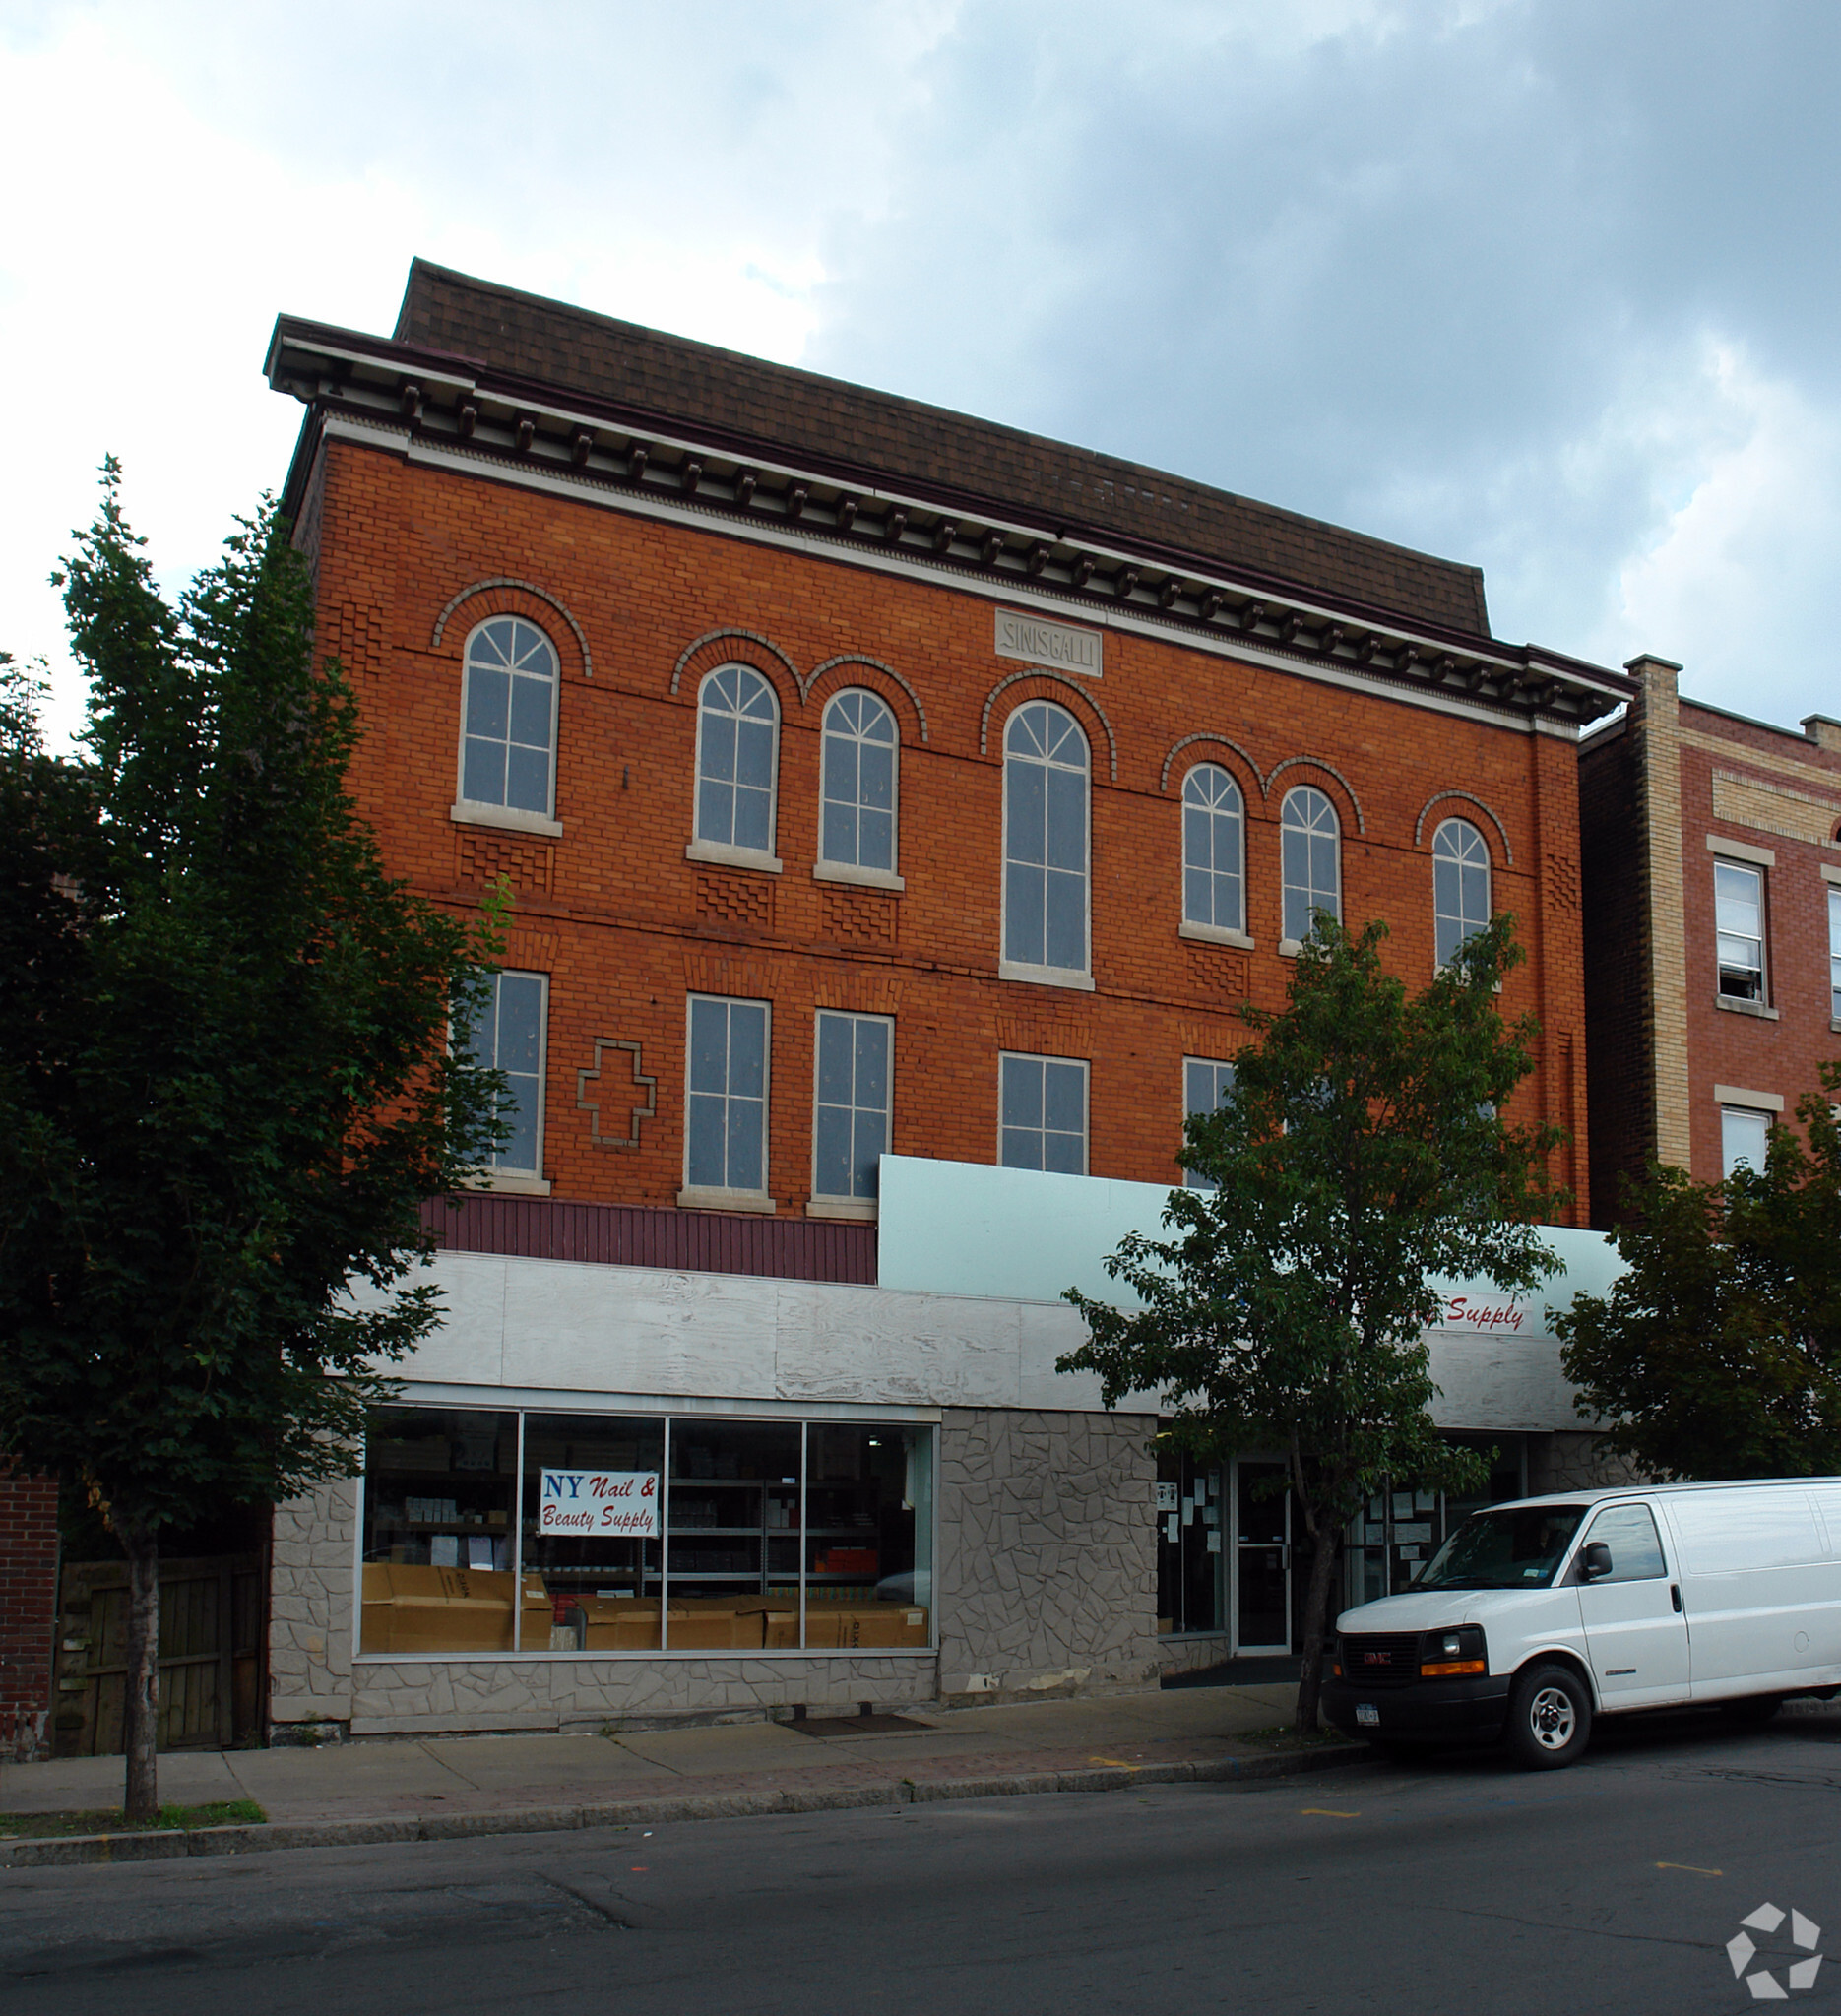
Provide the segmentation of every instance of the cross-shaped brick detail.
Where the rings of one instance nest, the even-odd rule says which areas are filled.
[[[615,1149],[636,1149],[640,1144],[641,1121],[657,1115],[657,1077],[643,1074],[641,1043],[629,1040],[596,1039],[593,1066],[579,1070],[577,1106],[590,1114],[591,1140],[595,1145]],[[643,1102],[630,1107],[630,1128],[625,1135],[602,1132],[600,1124],[600,1102],[589,1097],[589,1082],[601,1078],[604,1050],[616,1048],[629,1052],[632,1084],[643,1092]]]

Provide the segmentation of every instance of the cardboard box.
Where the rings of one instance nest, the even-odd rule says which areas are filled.
[[[720,1608],[680,1608],[674,1602],[667,1613],[667,1642],[671,1652],[695,1651],[752,1650],[762,1648],[764,1609],[741,1612],[727,1605]]]
[[[485,1652],[511,1649],[513,1578],[509,1572],[372,1561],[363,1565],[360,1623],[360,1650],[365,1653]]]
[[[928,1642],[928,1613],[924,1607],[895,1604],[840,1605],[830,1602],[816,1606],[808,1604],[806,1618],[806,1649],[874,1649],[900,1647],[924,1647]]]

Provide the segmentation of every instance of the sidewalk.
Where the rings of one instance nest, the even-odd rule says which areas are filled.
[[[533,1734],[378,1739],[317,1748],[167,1753],[159,1759],[161,1801],[191,1805],[249,1797],[265,1808],[272,1828],[210,1829],[189,1837],[113,1837],[112,1852],[211,1853],[205,1835],[240,1836],[218,1851],[365,1838],[412,1838],[933,1798],[992,1796],[1007,1792],[1091,1789],[1145,1780],[1255,1776],[1342,1759],[1342,1747],[1284,1753],[1244,1738],[1289,1721],[1296,1688],[1282,1682],[957,1710],[918,1709],[857,1727],[852,1719],[799,1725],[756,1722],[621,1734]],[[123,1766],[117,1756],[0,1766],[0,1811],[16,1814],[119,1808]],[[15,1842],[4,1860],[96,1859],[80,1837],[40,1846]]]

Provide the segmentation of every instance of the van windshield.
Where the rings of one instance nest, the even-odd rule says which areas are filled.
[[[1584,1506],[1547,1506],[1482,1511],[1470,1516],[1453,1532],[1413,1586],[1416,1590],[1546,1587],[1552,1580],[1584,1514]]]

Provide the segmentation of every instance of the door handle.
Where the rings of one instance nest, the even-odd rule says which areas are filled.
[[[1682,1602],[1679,1585],[1671,1584],[1671,1595],[1674,1611],[1680,1614],[1682,1610]]]

